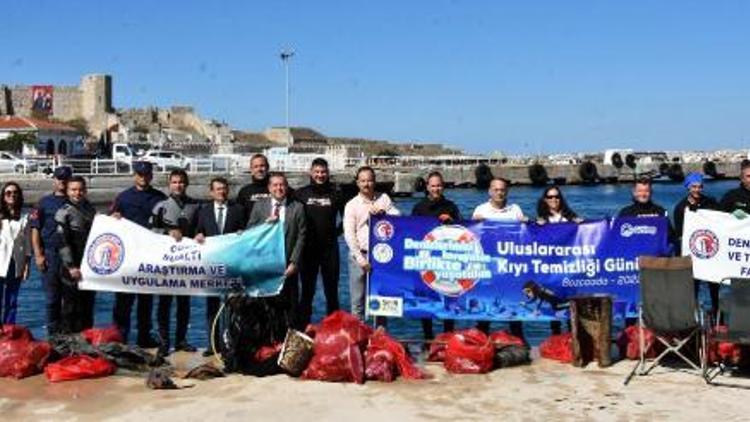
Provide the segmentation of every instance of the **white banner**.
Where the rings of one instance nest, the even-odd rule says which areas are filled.
[[[102,215],[97,215],[94,220],[87,242],[81,267],[82,280],[79,284],[80,289],[124,292],[184,295],[219,295],[230,289],[244,288],[250,296],[271,296],[279,293],[284,282],[285,256],[282,224],[261,224],[237,234],[207,237],[202,245],[189,238],[183,238],[179,243],[169,236],[157,234],[130,221]]]
[[[694,278],[705,281],[718,282],[730,278],[750,278],[750,218],[740,220],[731,214],[718,211],[706,210],[700,210],[692,212],[686,209],[682,242],[683,255],[688,255],[692,257]]]

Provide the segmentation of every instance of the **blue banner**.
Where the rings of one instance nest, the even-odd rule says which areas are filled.
[[[641,255],[665,256],[669,251],[667,236],[668,222],[664,217],[625,218],[587,221],[583,223],[533,224],[509,223],[490,221],[466,221],[453,225],[441,225],[436,218],[379,216],[372,218],[370,228],[370,259],[372,270],[369,279],[367,307],[369,315],[420,318],[484,320],[492,321],[525,320],[547,321],[568,318],[567,300],[578,295],[605,294],[613,296],[613,313],[617,318],[636,315],[639,292],[637,257]]]

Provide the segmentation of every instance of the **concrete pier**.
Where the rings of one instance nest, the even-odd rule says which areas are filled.
[[[398,194],[407,194],[413,191],[418,179],[425,178],[430,171],[437,170],[442,172],[446,182],[457,185],[472,185],[476,183],[475,166],[461,166],[440,168],[386,168],[376,169],[378,182],[395,182],[394,192]],[[116,194],[132,185],[132,175],[116,176],[98,175],[96,176],[85,176],[88,182],[90,199],[97,204],[108,204],[113,200]],[[47,176],[40,175],[4,174],[0,176],[0,181],[17,180],[24,190],[26,203],[31,204],[35,203],[52,188],[52,180]],[[638,174],[651,173],[658,174],[658,166],[640,166],[634,170],[627,167],[617,169],[616,167],[595,163],[598,177],[594,183],[631,183]],[[235,195],[241,186],[249,182],[251,176],[247,173],[235,175],[202,173],[204,174],[190,174],[189,194],[197,198],[208,198],[208,182],[215,176],[224,176],[231,182],[231,196]],[[565,184],[593,183],[582,179],[580,165],[548,165],[544,167],[551,184],[555,180]],[[527,185],[532,183],[528,166],[497,165],[490,168],[493,175],[509,179],[514,184]],[[741,163],[716,163],[716,172],[727,178],[738,178]],[[308,174],[303,172],[287,173],[291,186],[296,188],[308,184]],[[356,169],[332,174],[332,179],[338,183],[353,182]],[[167,173],[154,174],[154,185],[161,189],[167,189]],[[703,172],[703,163],[680,164],[685,175],[691,171]],[[660,180],[669,181],[667,177],[662,176]]]

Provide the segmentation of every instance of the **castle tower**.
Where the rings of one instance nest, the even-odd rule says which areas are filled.
[[[98,74],[83,75],[80,86],[81,96],[81,117],[88,122],[90,131],[96,136],[104,130],[106,130],[107,120],[107,114],[112,112],[112,79],[110,75]]]

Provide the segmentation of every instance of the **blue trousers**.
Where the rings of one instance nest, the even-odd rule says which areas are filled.
[[[6,276],[0,279],[0,314],[3,324],[15,324],[16,320],[18,294],[20,289],[21,280],[15,276],[15,263],[13,259],[11,259]]]
[[[59,332],[61,328],[62,310],[62,283],[60,271],[60,260],[56,250],[49,250],[45,249],[45,255],[47,262],[47,270],[42,274],[46,296],[47,331],[49,335],[53,335]]]

